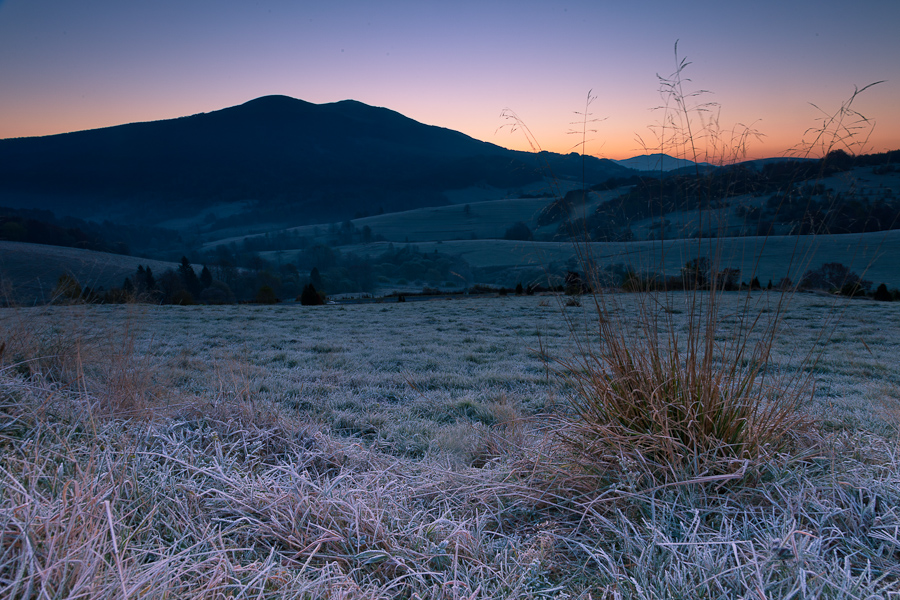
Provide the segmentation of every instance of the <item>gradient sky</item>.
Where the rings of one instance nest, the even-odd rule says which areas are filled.
[[[749,125],[767,137],[750,145],[749,157],[780,155],[800,141],[821,115],[810,103],[835,113],[856,87],[887,79],[858,97],[853,106],[877,124],[866,151],[900,149],[900,0],[678,1],[558,1],[424,0],[383,2],[347,0],[306,1],[256,0],[0,0],[0,138],[42,135],[208,112],[270,94],[283,94],[317,103],[351,99],[389,108],[422,122],[458,130],[478,139],[517,149],[529,148],[523,135],[503,129],[502,109],[512,109],[526,123],[543,149],[566,152],[576,147],[581,135],[568,135],[590,89],[597,98],[590,107],[596,122],[586,153],[617,159],[643,153],[637,135],[652,147],[656,142],[649,127],[661,119],[657,74],[668,75],[675,69],[674,42],[690,63],[688,89],[712,91],[702,99],[720,104],[720,126],[727,132],[737,123]]]

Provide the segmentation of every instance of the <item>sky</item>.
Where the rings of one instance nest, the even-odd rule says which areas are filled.
[[[753,2],[622,0],[413,1],[161,0],[0,0],[0,138],[44,135],[210,112],[274,93],[319,103],[351,99],[394,110],[423,123],[455,129],[478,139],[515,149],[540,148],[557,152],[582,151],[598,157],[620,159],[660,149],[659,124],[667,119],[658,76],[669,77],[676,69],[676,55],[690,63],[682,71],[684,93],[709,92],[687,98],[690,105],[715,103],[704,112],[691,111],[691,128],[702,156],[760,158],[793,152],[822,125],[821,116],[836,114],[857,88],[885,80],[858,95],[851,104],[875,129],[854,130],[855,151],[878,152],[900,148],[900,0],[786,0]],[[717,115],[718,143],[711,146],[698,118]],[[524,126],[514,127],[503,111],[512,111]],[[580,123],[590,92],[589,125]],[[662,150],[684,154],[666,141]],[[740,136],[745,127],[762,136]]]

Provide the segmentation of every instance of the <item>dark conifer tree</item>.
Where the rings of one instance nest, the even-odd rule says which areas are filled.
[[[190,292],[192,295],[197,296],[201,290],[200,282],[188,258],[183,255],[178,271],[179,276],[186,290]]]
[[[308,306],[323,305],[324,302],[312,283],[311,283],[303,288],[300,298],[301,305]]]
[[[148,266],[145,270],[144,265],[139,265],[134,276],[132,281],[134,292],[141,294],[149,293],[154,291],[156,287],[156,283],[151,270]]]
[[[278,299],[273,289],[267,285],[262,285],[257,292],[253,301],[260,304],[274,304],[278,302]]]
[[[877,288],[873,296],[874,299],[880,301],[893,301],[893,296],[888,290],[885,283],[881,283]]]
[[[310,284],[316,288],[321,289],[324,287],[322,279],[319,271],[317,267],[313,267],[310,273]]]
[[[212,283],[213,279],[212,275],[209,269],[204,265],[201,272],[200,279],[200,283],[202,291],[209,288]]]

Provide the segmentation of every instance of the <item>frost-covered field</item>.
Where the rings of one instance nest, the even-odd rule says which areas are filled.
[[[67,597],[218,597],[591,598],[614,597],[868,597],[900,591],[900,464],[896,455],[900,405],[900,305],[798,294],[790,302],[774,350],[775,370],[788,373],[813,351],[815,396],[804,409],[817,418],[817,445],[771,462],[751,485],[732,488],[695,484],[662,489],[611,489],[586,500],[567,496],[543,470],[554,421],[569,393],[553,362],[576,353],[575,339],[596,344],[591,303],[566,308],[554,297],[463,299],[399,304],[302,307],[298,305],[202,307],[74,306],[0,311],[0,361],[0,585],[19,597]],[[727,296],[719,335],[726,340],[739,325],[739,294]],[[636,320],[636,295],[619,295],[614,315],[630,327]],[[750,314],[772,315],[777,296],[758,291]],[[675,295],[659,314],[685,318],[685,296]]]
[[[567,320],[571,320],[577,337],[597,341],[590,323],[597,315],[587,299],[582,307],[565,307],[554,297],[512,297],[391,304],[302,307],[298,305],[199,307],[97,306],[33,308],[0,313],[5,322],[25,320],[51,344],[55,334],[97,341],[105,354],[122,353],[123,335],[133,339],[136,366],[151,372],[166,403],[192,402],[196,399],[225,402],[236,396],[275,402],[334,428],[339,433],[377,440],[388,450],[420,456],[433,445],[435,435],[458,420],[490,424],[514,411],[526,417],[549,409],[561,399],[560,379],[554,375],[554,359],[570,358],[576,350]],[[802,293],[791,299],[775,349],[776,362],[795,365],[816,345],[822,352],[815,367],[816,401],[809,409],[845,426],[883,433],[889,429],[884,412],[894,409],[900,383],[900,305],[865,301],[850,302]],[[752,301],[764,311],[773,311],[779,295],[756,292]],[[636,322],[636,308],[627,295],[618,296],[625,323]],[[683,295],[673,295],[675,318],[686,312]],[[724,310],[722,338],[738,323]],[[743,295],[727,297],[736,313]]]

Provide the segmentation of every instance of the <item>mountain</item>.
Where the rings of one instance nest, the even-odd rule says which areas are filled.
[[[815,158],[797,157],[789,157],[775,157],[750,160],[739,163],[742,167],[755,170],[762,170],[766,165],[786,163],[806,164],[818,162],[820,159]]]
[[[677,158],[661,153],[650,154],[637,156],[615,162],[622,166],[639,171],[663,171],[667,172],[697,165],[703,167],[709,167],[714,166],[707,163],[696,163],[690,160]]]
[[[696,168],[700,167],[702,172],[717,168],[714,164],[704,162],[696,163],[690,160],[677,158],[661,153],[655,153],[632,157],[627,159],[613,161],[627,168],[642,172],[651,171],[682,174],[689,175],[694,174]],[[776,157],[744,161],[739,164],[745,167],[758,170],[769,164],[789,162],[814,162],[820,159],[786,156],[788,157]]]
[[[205,215],[211,220],[227,214],[232,223],[269,222],[305,223],[342,220],[360,213],[369,214],[447,204],[446,192],[480,185],[511,191],[543,180],[547,163],[556,178],[582,180],[582,158],[575,155],[539,155],[513,151],[443,128],[421,124],[396,112],[350,100],[319,105],[283,96],[267,96],[230,108],[176,119],[131,124],[51,136],[0,140],[0,205],[48,209],[78,217],[153,224]],[[586,158],[588,184],[629,173],[615,162]]]

